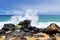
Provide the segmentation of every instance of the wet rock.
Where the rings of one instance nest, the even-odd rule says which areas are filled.
[[[33,30],[28,31],[31,33],[35,33],[35,31]]]
[[[13,24],[4,24],[4,27],[2,28],[11,28],[16,25]]]
[[[0,31],[0,35],[5,35],[6,31],[2,30]]]
[[[24,30],[23,28],[24,32],[29,32],[29,29],[24,28]]]
[[[23,26],[23,22],[19,22],[19,24],[17,24]]]
[[[19,23],[18,25],[23,25],[21,26],[25,25],[27,26],[32,22],[29,20],[24,20],[24,21]]]
[[[3,28],[1,29],[6,31],[13,30],[13,27],[16,25],[12,24],[4,24]]]
[[[9,28],[2,28],[3,31],[9,31]]]
[[[19,23],[18,25],[21,25],[23,27],[19,28],[25,32],[36,33],[41,32],[38,30],[41,30],[35,27],[33,27],[29,24],[31,24],[31,21],[29,20],[24,20],[24,21]]]

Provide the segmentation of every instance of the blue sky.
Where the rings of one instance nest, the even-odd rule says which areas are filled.
[[[30,9],[33,10],[37,10],[37,14],[42,15],[60,15],[60,0],[0,0],[0,15],[18,15],[23,14],[27,11],[26,10]]]

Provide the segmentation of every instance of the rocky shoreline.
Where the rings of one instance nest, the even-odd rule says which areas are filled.
[[[47,40],[57,40],[55,37],[55,35],[58,35],[60,38],[60,28],[57,24],[53,23],[51,23],[48,27],[43,29],[34,27],[30,25],[31,23],[31,21],[29,20],[25,20],[21,22],[20,21],[17,25],[11,24],[4,24],[3,28],[0,30],[0,37],[3,35],[7,36],[5,38],[5,40],[9,40],[11,36],[12,37],[15,37],[15,40],[19,40],[16,38],[20,38],[20,40],[28,40],[24,37],[28,36],[31,37],[35,36],[35,38],[44,37],[46,37],[42,34],[37,34],[39,33],[43,33],[47,34],[50,38]],[[36,40],[38,40],[37,38]]]

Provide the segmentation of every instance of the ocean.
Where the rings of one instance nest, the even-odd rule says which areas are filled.
[[[4,24],[11,23],[15,24],[15,25],[19,23],[21,21],[25,20],[27,17],[27,19],[32,21],[31,24],[33,26],[35,26],[41,28],[45,28],[51,24],[52,23],[54,23],[58,25],[59,27],[60,25],[60,15],[39,15],[27,16],[23,16],[25,17],[14,15],[16,16],[12,15],[0,15],[0,30],[2,28]]]
[[[11,19],[12,15],[0,15],[0,22],[2,22],[7,21]]]
[[[42,22],[60,22],[60,15],[39,15],[39,21]]]
[[[60,22],[60,15],[38,15],[39,21],[40,22]],[[9,21],[13,15],[0,15],[0,22]]]

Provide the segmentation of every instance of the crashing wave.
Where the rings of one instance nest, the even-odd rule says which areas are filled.
[[[9,23],[17,24],[21,21],[29,19],[27,20],[31,20],[31,25],[34,26],[35,26],[39,28],[45,28],[51,23],[56,23],[56,24],[60,26],[59,23],[60,25],[60,22],[38,22],[38,20],[40,20],[37,15],[37,10],[27,9],[24,16],[20,16],[22,15],[18,16],[17,15],[10,17],[12,18],[8,21],[2,22],[0,22],[0,30],[2,28],[4,24]]]

